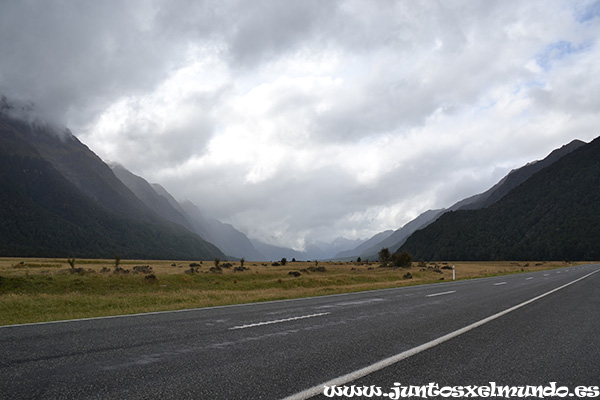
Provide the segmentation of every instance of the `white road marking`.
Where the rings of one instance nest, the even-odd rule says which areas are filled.
[[[432,297],[436,296],[449,294],[457,292],[455,291],[445,291],[447,292],[443,292],[431,294],[430,294],[425,297]]]
[[[533,277],[530,277],[526,278],[526,280],[530,280],[534,278]]]
[[[498,285],[503,285],[508,283],[506,282],[501,282],[493,284],[497,286]]]
[[[324,313],[320,313],[301,316],[294,317],[283,319],[267,321],[255,323],[244,325],[237,326],[229,328],[229,330],[243,329],[260,326],[273,324],[286,322],[310,318],[317,317],[330,314],[328,311]]]
[[[314,309],[323,309],[339,307],[355,305],[369,304],[370,303],[384,301],[384,299],[380,298],[374,298],[372,299],[361,300],[353,301],[343,302],[325,305],[314,307]]]
[[[382,360],[369,366],[363,368],[307,389],[303,391],[287,397],[282,400],[305,400],[317,395],[322,394],[325,386],[341,386],[392,365],[421,352],[427,350],[478,327],[540,299],[588,277],[600,271],[599,269],[586,275],[531,299],[502,311],[469,325],[419,346]]]

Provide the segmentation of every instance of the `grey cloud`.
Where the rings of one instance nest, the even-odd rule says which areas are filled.
[[[239,16],[234,20],[231,35],[229,39],[231,56],[236,63],[244,67],[253,66],[258,62],[265,61],[279,57],[283,54],[294,51],[300,44],[313,41],[318,30],[326,29],[331,17],[336,11],[338,1],[320,1],[316,0],[304,1],[296,0],[281,2],[266,1],[262,0],[238,4],[241,8],[234,13]]]
[[[9,96],[32,100],[49,114],[58,115],[68,114],[79,123],[96,115],[118,97],[150,89],[169,72],[170,57],[178,43],[163,43],[159,32],[143,31],[139,24],[137,2],[88,2],[70,1],[58,3],[50,2],[3,2],[0,8],[0,45],[7,56],[1,58],[0,65],[2,72],[0,90]]]

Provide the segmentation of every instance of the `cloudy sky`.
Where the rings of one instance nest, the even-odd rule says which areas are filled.
[[[461,199],[489,188],[512,169],[545,155],[576,138],[589,141],[600,134],[600,1],[519,1],[461,1],[209,0],[121,1],[99,0],[0,0],[0,94],[16,100],[34,102],[41,115],[66,125],[103,160],[118,162],[149,181],[160,183],[180,200],[189,199],[215,218],[231,223],[250,236],[270,243],[302,248],[305,240],[331,240],[338,236],[366,238],[382,230],[398,228],[427,209],[446,207]]]

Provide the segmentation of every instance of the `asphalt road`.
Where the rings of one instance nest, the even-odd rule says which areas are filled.
[[[600,264],[551,271],[305,299],[120,317],[6,327],[0,327],[0,399],[258,399],[305,398],[322,392],[322,383],[337,379],[339,384],[390,387],[396,382],[406,385],[471,385],[495,382],[505,385],[535,385],[555,381],[564,386],[600,385],[600,271]],[[428,348],[408,357],[402,357],[420,346]],[[383,360],[390,362],[383,368],[378,368]],[[349,380],[348,374],[363,371]]]

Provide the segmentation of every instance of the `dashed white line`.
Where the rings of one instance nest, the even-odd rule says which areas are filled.
[[[426,295],[426,297],[431,297],[443,295],[454,293],[457,291],[447,291],[445,292],[436,293],[432,294]]]
[[[533,277],[530,277],[526,278],[526,280],[530,280],[534,278]]]
[[[507,282],[500,282],[498,283],[493,284],[495,285],[495,286],[507,284]]]
[[[243,325],[235,326],[228,329],[230,330],[243,329],[260,326],[273,324],[286,322],[304,319],[310,318],[317,317],[330,314],[328,311],[323,313],[319,313],[301,316],[294,317],[283,319],[267,321]]]

